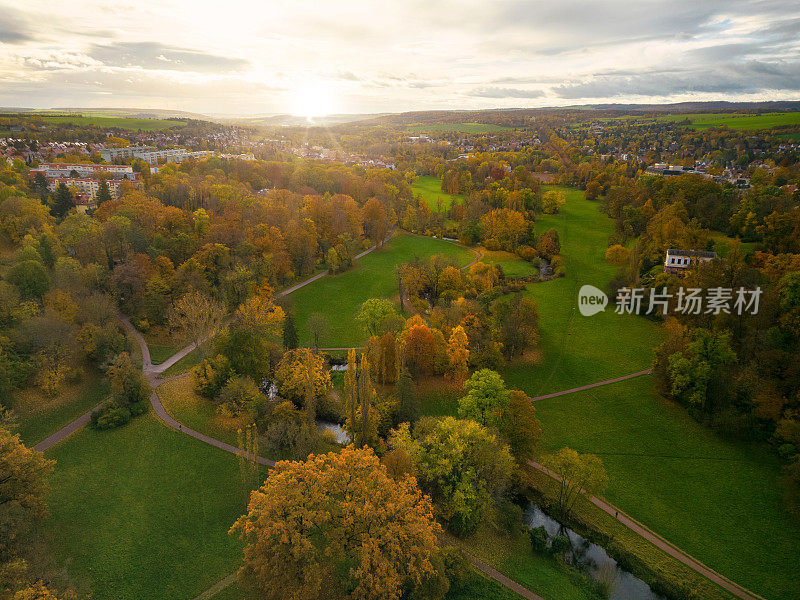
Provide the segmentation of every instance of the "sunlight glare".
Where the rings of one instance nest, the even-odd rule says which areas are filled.
[[[311,122],[313,118],[330,114],[334,112],[336,101],[334,91],[330,85],[325,82],[318,80],[306,80],[301,82],[295,89],[292,95],[291,102],[291,110],[292,114],[305,117]]]

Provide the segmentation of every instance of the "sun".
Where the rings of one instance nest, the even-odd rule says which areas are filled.
[[[335,111],[336,103],[336,98],[334,90],[328,83],[318,80],[304,80],[299,83],[292,93],[290,100],[291,104],[290,109],[292,114],[305,117],[310,121],[314,118],[330,114]]]

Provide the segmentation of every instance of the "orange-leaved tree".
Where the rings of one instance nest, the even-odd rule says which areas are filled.
[[[240,534],[244,541],[244,564],[239,573],[240,582],[266,599],[310,600],[322,597],[359,600],[398,600],[404,589],[416,587],[433,575],[439,526],[434,517],[430,499],[421,493],[413,477],[407,476],[393,480],[371,449],[356,449],[350,446],[338,453],[312,456],[305,462],[280,461],[260,489],[252,493],[247,513],[234,524],[230,531]]]

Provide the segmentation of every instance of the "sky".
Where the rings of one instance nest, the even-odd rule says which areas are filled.
[[[89,0],[0,0],[0,106],[43,108],[84,107],[156,108],[218,115],[287,113],[308,116],[335,113],[371,113],[422,110],[557,106],[597,103],[640,103],[709,100],[800,100],[800,5],[799,1],[673,0],[567,0],[547,1],[499,0],[309,1],[175,0],[99,1]]]

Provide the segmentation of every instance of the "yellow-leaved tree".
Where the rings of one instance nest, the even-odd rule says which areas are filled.
[[[429,499],[421,493],[413,477],[391,478],[372,450],[349,446],[340,452],[313,456],[304,462],[280,461],[260,489],[252,493],[247,512],[231,527],[231,532],[240,534],[244,542],[244,565],[239,571],[239,582],[266,600],[334,598],[345,600],[398,600],[404,589],[417,587],[435,574],[434,561],[438,552],[437,535],[440,531]]]

